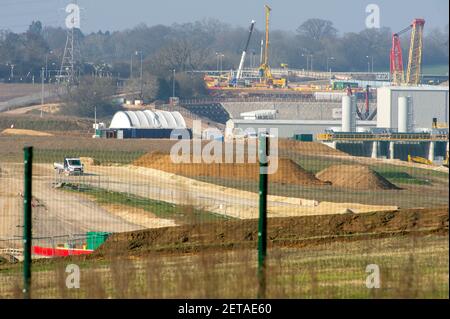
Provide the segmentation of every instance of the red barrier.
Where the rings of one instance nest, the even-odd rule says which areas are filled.
[[[73,249],[59,248],[53,249],[55,248],[50,248],[37,246],[33,246],[32,250],[33,254],[42,256],[51,257],[61,257],[79,255],[85,255],[92,254],[94,250]]]

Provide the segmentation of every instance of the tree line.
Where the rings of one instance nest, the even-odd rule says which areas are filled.
[[[174,81],[178,97],[194,97],[205,93],[199,76],[187,75],[186,71],[221,69],[226,70],[236,69],[247,37],[247,28],[232,26],[213,19],[189,23],[148,26],[144,24],[122,31],[101,31],[85,34],[78,29],[74,31],[79,54],[78,64],[82,75],[97,78],[109,78],[103,83],[113,83],[115,79],[129,79],[126,83],[128,91],[140,92],[142,86],[144,94],[143,98],[150,100],[165,99],[171,96]],[[372,68],[376,71],[388,71],[392,32],[389,28],[367,29],[357,32],[339,33],[331,21],[319,19],[309,19],[299,25],[296,31],[273,30],[271,34],[270,51],[270,65],[274,68],[286,63],[290,68],[303,69],[313,69],[319,71],[365,71]],[[40,21],[33,21],[26,32],[16,33],[6,30],[0,30],[0,81],[18,81],[31,82],[33,78],[39,79],[43,70],[46,81],[53,79],[59,70],[66,43],[67,30],[59,27],[44,26]],[[429,65],[448,65],[448,25],[443,28],[427,30],[424,39],[423,63]],[[251,42],[247,58],[246,66],[256,67],[260,64],[261,41],[264,37],[264,31],[256,28]],[[405,57],[408,55],[410,37],[406,34],[401,37]],[[88,79],[86,89],[92,87]],[[173,70],[177,72],[173,82]],[[142,64],[142,83],[141,80],[141,60]]]
[[[179,72],[192,70],[215,69],[220,66],[223,70],[236,69],[246,38],[246,28],[236,27],[214,20],[206,20],[182,24],[149,26],[142,24],[128,30],[111,32],[107,31],[85,34],[78,30],[76,33],[82,58],[83,72],[90,74],[98,72],[116,77],[129,78],[132,71],[136,77],[140,72],[140,54],[143,56],[144,70],[158,77],[168,77],[173,69]],[[389,69],[389,54],[392,31],[387,28],[365,30],[340,34],[331,21],[319,19],[309,19],[300,25],[295,32],[274,30],[271,34],[270,64],[274,67],[279,67],[282,63],[294,68],[303,69],[310,68],[325,71],[327,67],[337,71],[367,71],[368,57],[374,60],[374,69],[385,71]],[[43,67],[52,70],[58,70],[66,42],[66,29],[44,26],[37,21],[32,23],[26,32],[19,34],[0,29],[0,79],[8,79],[11,74],[11,65],[14,65],[14,75],[22,77],[39,76]],[[448,64],[448,25],[441,29],[427,30],[424,41],[424,64]],[[252,40],[246,65],[259,65],[260,43],[264,36],[262,31],[256,30]],[[401,39],[406,57],[410,38],[406,35]]]

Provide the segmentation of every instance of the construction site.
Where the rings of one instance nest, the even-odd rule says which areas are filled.
[[[423,65],[425,19],[414,18],[408,27],[392,35],[392,47],[385,57],[390,60],[390,72],[362,72],[339,72],[293,69],[286,65],[271,66],[271,21],[278,8],[265,5],[264,37],[261,41],[259,67],[249,62],[249,48],[257,22],[251,19],[237,70],[197,70],[184,73],[201,75],[207,95],[188,99],[176,97],[175,74],[172,95],[168,101],[148,103],[144,102],[142,81],[135,99],[127,99],[122,91],[108,98],[120,101],[114,116],[93,119],[56,113],[62,104],[56,94],[41,95],[32,87],[27,87],[27,93],[12,88],[20,85],[6,84],[0,98],[0,298],[20,298],[22,294],[22,273],[26,264],[23,238],[26,225],[23,209],[26,203],[24,148],[33,146],[31,213],[32,229],[31,255],[33,275],[30,291],[32,298],[255,298],[261,294],[259,259],[261,211],[261,137],[266,135],[266,149],[277,150],[269,165],[277,163],[276,171],[267,175],[265,213],[267,220],[267,252],[264,297],[270,298],[448,298],[449,98],[448,82],[434,85],[424,82]],[[58,85],[75,85],[75,63],[64,54]],[[81,265],[81,288],[67,290],[64,283],[67,264]],[[379,264],[382,276],[381,288],[368,289],[366,265]],[[173,160],[176,147],[189,152],[180,163]],[[71,44],[73,29],[68,31],[67,52],[75,52]],[[410,40],[406,50],[404,37]]]

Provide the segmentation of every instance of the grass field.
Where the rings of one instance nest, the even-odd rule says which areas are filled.
[[[376,205],[394,205],[402,207],[439,207],[448,205],[448,173],[416,168],[396,166],[387,164],[375,164],[370,166],[376,172],[401,188],[401,190],[351,190],[343,188],[324,186],[313,186],[273,183],[269,183],[269,194],[312,199],[320,201],[353,202]],[[295,162],[312,173],[316,173],[332,165],[341,164],[354,164],[350,160],[308,156],[292,155]],[[203,181],[254,192],[258,192],[258,183],[250,181],[212,177],[197,177],[196,179]]]
[[[63,189],[66,191],[80,193],[87,195],[94,199],[97,203],[105,205],[115,205],[115,204],[142,209],[161,218],[174,220],[178,225],[183,224],[201,223],[215,221],[222,221],[231,219],[233,218],[190,207],[177,205],[161,201],[153,200],[126,193],[116,192],[106,190],[85,185],[66,184]]]
[[[366,241],[337,242],[301,248],[273,248],[268,251],[267,286],[267,298],[448,298],[448,265],[448,236],[428,236],[419,238],[405,237],[378,239]],[[257,257],[254,249],[239,249],[220,253],[208,252],[189,254],[149,254],[144,257],[88,259],[79,258],[38,262],[34,265],[32,297],[39,298],[255,298],[257,293],[256,264]],[[20,297],[20,265],[0,268],[0,297]],[[81,269],[81,278],[80,289],[65,289],[65,268],[70,262],[79,265]],[[371,264],[379,265],[381,280],[381,289],[368,289],[365,284],[367,276],[366,267]]]

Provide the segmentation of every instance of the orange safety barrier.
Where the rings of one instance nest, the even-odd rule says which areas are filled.
[[[41,256],[52,257],[61,257],[77,255],[85,255],[92,254],[94,250],[73,249],[59,248],[53,249],[55,248],[50,248],[37,246],[33,246],[32,250],[33,254]]]

